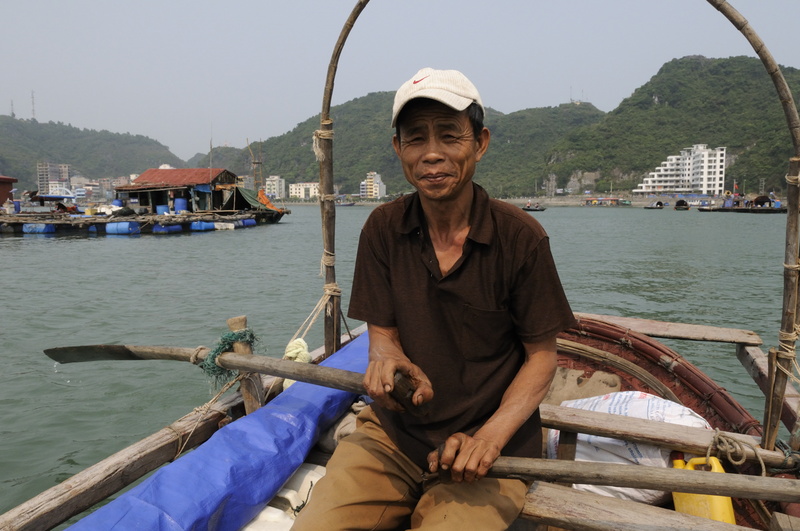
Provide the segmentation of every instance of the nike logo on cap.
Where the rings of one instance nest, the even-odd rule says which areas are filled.
[[[429,76],[430,75],[426,76],[417,80],[413,80],[412,83],[413,84],[417,84],[422,81],[428,78]]]

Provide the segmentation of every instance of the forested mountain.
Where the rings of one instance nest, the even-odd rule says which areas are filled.
[[[749,181],[748,189],[754,190],[759,180],[765,179],[767,189],[785,189],[784,177],[793,151],[783,112],[771,80],[758,59],[743,57],[716,60],[695,56],[670,61],[647,83],[638,89],[600,122],[592,126],[573,131],[560,139],[548,156],[548,171],[557,175],[561,184],[567,176],[580,172],[601,172],[602,179],[597,186],[602,190],[608,190],[612,178],[615,190],[632,189],[669,155],[678,155],[681,148],[706,143],[710,148],[727,146],[729,167],[726,171],[726,186],[731,187],[734,179],[741,183]],[[783,72],[796,100],[800,86],[800,70],[784,67]]]
[[[61,123],[41,123],[34,120],[18,120],[8,116],[0,116],[0,174],[19,179],[17,186],[20,190],[36,188],[36,163],[41,162],[64,163],[71,164],[76,173],[92,179],[121,176],[141,172],[161,164],[170,164],[176,167],[183,167],[183,161],[169,151],[167,147],[156,141],[140,135],[122,134],[82,129]]]
[[[530,109],[504,114],[487,107],[486,125],[493,131],[490,149],[479,165],[476,180],[496,196],[533,195],[550,178],[557,187],[577,186],[599,192],[630,190],[668,156],[696,144],[728,147],[728,188],[734,179],[753,190],[763,178],[768,189],[785,189],[784,177],[792,149],[782,110],[770,79],[758,59],[743,57],[712,59],[696,56],[673,60],[608,114],[585,102],[571,102],[554,107]],[[195,156],[185,164],[156,141],[140,136],[81,130],[69,125],[20,120],[0,115],[0,173],[23,180],[35,178],[36,161],[69,162],[83,175],[94,178],[138,173],[166,162],[177,167],[224,167],[241,176],[252,172],[251,159],[262,160],[262,174],[282,176],[288,183],[317,180],[319,168],[312,151],[313,133],[319,126],[319,116],[309,118],[287,133],[243,148],[216,147],[209,156]],[[371,170],[381,174],[390,195],[409,190],[391,146],[389,119],[393,92],[368,94],[331,109],[334,126],[334,178],[342,193],[358,193],[358,184]],[[783,71],[791,88],[800,88],[800,70],[785,67]]]
[[[637,89],[615,109],[607,114],[584,102],[571,102],[557,107],[528,109],[504,115],[488,108],[486,124],[492,131],[491,148],[480,164],[475,178],[495,196],[533,195],[551,175],[557,187],[566,188],[570,183],[599,192],[631,190],[667,157],[695,144],[728,147],[727,185],[749,181],[748,189],[754,190],[762,178],[768,190],[782,190],[792,148],[783,113],[771,81],[759,60],[746,57],[711,59],[695,56],[670,61],[647,83]],[[355,193],[368,171],[380,172],[391,194],[408,189],[391,147],[392,130],[387,126],[393,93],[372,93],[333,108],[334,130],[334,178],[343,193]],[[316,180],[319,168],[311,152],[312,134],[320,122],[314,116],[287,133],[250,146],[262,155],[264,174],[282,175],[289,182]],[[784,74],[791,88],[800,88],[800,70],[784,67]],[[239,171],[249,172],[250,156],[246,149],[241,153]]]

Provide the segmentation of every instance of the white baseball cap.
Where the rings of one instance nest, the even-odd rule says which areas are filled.
[[[394,101],[391,126],[395,128],[397,118],[404,106],[413,99],[420,98],[432,99],[448,106],[457,111],[464,111],[471,103],[476,103],[484,109],[477,89],[465,75],[455,70],[438,70],[430,68],[423,68],[401,86],[396,93]]]

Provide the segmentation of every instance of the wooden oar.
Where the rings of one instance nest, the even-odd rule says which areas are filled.
[[[308,364],[262,356],[244,355],[233,352],[224,352],[216,358],[217,365],[226,369],[262,373],[324,386],[355,393],[364,393],[362,382],[364,374],[318,365]],[[59,347],[47,349],[43,352],[52,359],[60,363],[67,363],[108,360],[169,360],[199,363],[210,353],[210,349],[204,348],[196,349],[176,347],[112,345],[90,345],[86,346]]]
[[[362,383],[364,375],[360,373],[319,365],[300,363],[294,361],[228,352],[223,352],[216,359],[216,364],[226,369],[246,372],[267,374],[359,394],[365,393]],[[88,345],[83,346],[59,347],[43,350],[47,356],[60,363],[66,363],[111,360],[169,360],[199,363],[210,353],[210,349],[204,348],[195,349],[178,347],[113,345]],[[429,404],[415,406],[411,401],[414,389],[412,384],[399,372],[395,378],[395,387],[391,395],[411,413],[417,415],[425,415],[429,409]]]

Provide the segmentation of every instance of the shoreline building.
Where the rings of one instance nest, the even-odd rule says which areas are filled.
[[[46,162],[37,162],[37,189],[39,194],[45,194],[62,193],[71,189],[71,164],[61,164]]]
[[[319,182],[300,182],[296,183],[289,184],[289,198],[297,198],[303,200],[307,200],[315,198],[319,196]]]
[[[637,194],[687,194],[722,195],[724,191],[726,158],[726,147],[720,147],[710,150],[706,144],[697,144],[689,148],[684,148],[678,156],[672,155],[644,179],[632,193]]]
[[[264,182],[264,190],[266,195],[277,198],[282,199],[286,197],[286,183],[284,179],[276,175],[270,175]]]
[[[360,183],[360,197],[363,199],[380,199],[386,196],[386,186],[382,181],[381,175],[374,171],[372,172],[368,172],[365,180]]]

